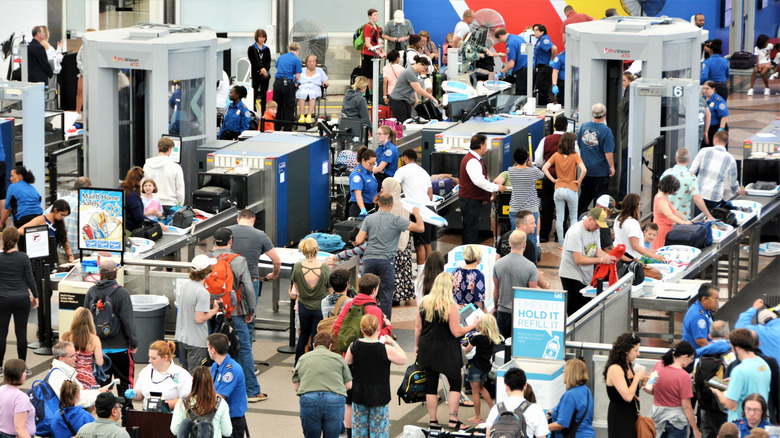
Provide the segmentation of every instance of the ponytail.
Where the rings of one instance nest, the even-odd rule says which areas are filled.
[[[683,341],[685,340],[679,342],[673,347],[666,352],[662,357],[662,361],[665,367],[671,365],[674,361],[674,359],[683,356],[695,356],[696,352],[693,346],[687,341]]]
[[[362,163],[362,161],[367,160],[373,157],[376,157],[376,151],[372,150],[365,146],[361,146],[357,151],[356,156],[358,163]]]
[[[32,172],[32,171],[27,170],[24,166],[16,166],[14,169],[15,173],[22,177],[23,181],[27,182],[28,184],[32,184],[35,182],[35,178]]]

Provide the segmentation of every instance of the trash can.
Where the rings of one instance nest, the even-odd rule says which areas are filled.
[[[165,316],[169,306],[168,298],[164,296],[154,295],[131,295],[131,300],[133,307],[135,321],[136,335],[138,339],[138,350],[133,356],[135,363],[149,363],[148,355],[149,345],[156,341],[164,339],[164,333]]]

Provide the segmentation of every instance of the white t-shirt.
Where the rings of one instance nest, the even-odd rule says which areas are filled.
[[[527,437],[546,437],[549,432],[547,420],[546,416],[542,408],[536,404],[531,404],[527,409],[524,414],[525,421],[527,426]],[[512,411],[520,406],[525,399],[517,396],[511,396],[504,401],[506,409]],[[490,410],[487,418],[486,423],[492,427],[493,423],[497,420],[499,414],[497,402]]]
[[[573,253],[578,252],[587,257],[595,257],[601,247],[599,230],[589,231],[584,227],[583,220],[569,227],[569,229],[565,234],[564,246],[561,258],[559,273],[560,277],[576,280],[584,284],[589,284],[593,275],[594,265],[577,265],[574,259]]]
[[[144,395],[143,406],[146,410],[149,397],[151,392],[161,392],[163,400],[174,400],[190,394],[192,386],[192,377],[184,368],[172,363],[164,374],[157,371],[151,365],[147,365],[138,375],[135,382],[134,388],[137,393],[140,393]]]
[[[754,47],[754,55],[757,56],[757,64],[763,64],[770,63],[771,59],[770,58],[771,52],[773,48],[773,44],[767,43],[764,49],[759,49],[758,47]]]
[[[460,37],[461,45],[465,38],[468,33],[470,33],[470,26],[466,23],[462,21],[459,21],[456,25],[453,33],[455,38],[455,36],[456,36]]]
[[[428,193],[428,188],[432,187],[431,177],[422,167],[415,163],[410,163],[399,168],[393,177],[401,184],[402,190],[406,198],[427,204],[431,203]]]
[[[633,249],[630,240],[631,237],[636,237],[639,241],[639,245],[644,245],[644,235],[640,223],[635,219],[629,217],[619,225],[619,221],[616,219],[613,226],[614,234],[615,236],[614,245],[622,244],[626,246],[626,252],[631,255],[634,259],[638,260],[643,256],[639,252]]]

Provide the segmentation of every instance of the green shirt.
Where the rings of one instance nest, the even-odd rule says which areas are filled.
[[[505,180],[503,185],[506,187],[512,187],[511,180],[510,180],[508,171],[504,171],[498,175]]]
[[[300,382],[297,394],[301,395],[310,392],[329,392],[346,396],[345,383],[352,381],[352,375],[344,359],[339,355],[330,351],[325,347],[320,345],[299,358],[292,379],[293,383]]]
[[[98,418],[94,422],[84,425],[77,432],[77,436],[85,438],[130,438],[128,432],[120,425],[117,422],[110,419]]]
[[[291,273],[291,281],[296,284],[299,303],[304,305],[309,310],[321,310],[321,300],[328,295],[330,270],[326,264],[322,263],[319,268],[310,269],[302,266],[302,262],[297,262],[294,266]],[[311,288],[306,281],[305,274],[310,271],[315,272],[319,271],[320,275],[317,283]]]

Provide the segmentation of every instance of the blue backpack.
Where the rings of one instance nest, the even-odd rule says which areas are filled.
[[[308,238],[312,238],[317,241],[320,250],[325,252],[332,253],[338,252],[344,248],[345,243],[339,235],[323,233],[314,233],[307,235],[304,239]]]
[[[53,371],[57,370],[64,373],[60,368],[52,368],[44,379],[33,382],[32,387],[28,393],[31,403],[34,407],[36,412],[35,416],[36,426],[36,435],[42,437],[48,437],[52,436],[52,431],[51,426],[52,418],[58,414],[60,409],[58,396],[54,390],[48,382],[49,377]]]

